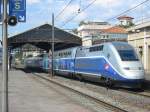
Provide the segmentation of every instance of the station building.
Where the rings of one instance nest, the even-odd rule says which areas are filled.
[[[128,29],[127,28],[128,34],[128,43],[130,43],[133,47],[134,45],[134,47],[138,53],[141,59],[143,64],[146,71],[149,72],[150,70],[150,22],[146,22],[139,24],[132,27]]]
[[[88,21],[90,22],[86,22],[79,26],[78,31],[78,36],[80,36],[82,38],[89,36],[91,36],[97,34],[101,32],[101,30],[106,29],[112,27],[108,22],[92,22]]]
[[[113,27],[106,29],[102,30],[102,31],[97,37],[93,38],[93,44],[98,44],[104,41],[104,42],[119,41],[126,41],[127,40],[127,36],[128,36],[126,31],[125,28],[118,26],[113,26]]]

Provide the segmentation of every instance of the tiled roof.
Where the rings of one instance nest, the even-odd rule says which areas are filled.
[[[125,29],[126,28],[123,28],[119,26],[115,26],[110,28],[109,28],[102,31],[104,33],[127,33]]]
[[[127,16],[123,15],[125,16],[121,16],[116,19],[120,19],[118,20],[122,19],[126,19],[131,20],[129,19],[134,19],[134,18]]]

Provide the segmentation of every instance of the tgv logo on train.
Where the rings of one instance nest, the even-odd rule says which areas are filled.
[[[83,79],[89,79],[96,82],[103,81],[108,85],[110,86],[115,85],[137,88],[141,87],[141,85],[144,79],[144,70],[143,66],[138,57],[138,56],[132,46],[125,42],[114,42],[110,43],[106,43],[89,47],[77,47],[56,51],[54,54],[55,59],[54,60],[54,71],[56,74],[67,75],[79,78],[80,80]],[[43,58],[43,63],[34,60],[30,58],[25,60],[26,67],[30,67],[35,64],[36,67],[40,67],[44,70],[46,65],[45,62],[49,63],[49,65],[51,65],[51,61],[48,62],[48,59],[46,62]],[[41,66],[40,64],[36,63],[41,63]]]

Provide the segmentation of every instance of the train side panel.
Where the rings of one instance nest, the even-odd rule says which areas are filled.
[[[69,49],[63,50],[55,52],[54,67],[55,72],[59,74],[66,75],[67,74],[68,75],[74,73],[74,65],[76,52],[76,48],[71,48]]]
[[[108,57],[105,57],[103,49],[107,46],[101,45],[98,46],[96,46],[88,48],[84,47],[86,48],[78,48],[76,57],[75,66],[75,73],[79,73],[83,75],[87,75],[93,77],[93,76],[96,77],[101,77],[110,78],[116,80],[124,80],[124,78],[123,78],[119,75],[118,75],[117,71],[114,70],[113,66],[107,58]],[[100,81],[100,78],[99,79]]]

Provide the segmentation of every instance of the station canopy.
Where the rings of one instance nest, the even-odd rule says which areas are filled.
[[[8,44],[12,49],[20,47],[23,45],[27,44],[31,44],[37,46],[39,48],[43,49],[47,51],[50,49],[51,49],[52,39],[52,25],[48,24],[45,24],[40,26],[24,32],[16,35],[9,38],[8,39]],[[58,50],[72,47],[79,46],[80,46],[82,42],[81,43],[81,38],[76,35],[73,34],[65,31],[61,29],[55,27],[54,29],[55,33],[55,37],[54,41],[55,45],[55,50]]]

